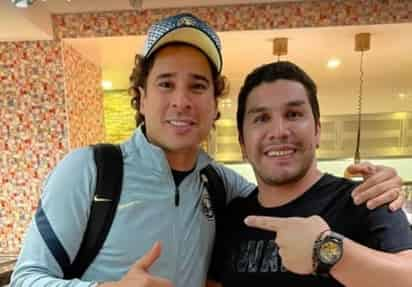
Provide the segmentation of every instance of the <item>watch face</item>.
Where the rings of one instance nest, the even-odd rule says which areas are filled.
[[[339,260],[342,255],[342,248],[336,241],[330,240],[323,242],[319,250],[320,259],[323,263],[328,264],[333,264]]]

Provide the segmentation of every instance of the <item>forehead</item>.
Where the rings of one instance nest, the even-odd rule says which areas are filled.
[[[204,74],[211,76],[212,72],[211,68],[210,63],[207,57],[198,49],[188,45],[176,43],[165,47],[160,49],[155,55],[153,66],[152,70],[157,73],[169,73],[188,72],[192,72]]]
[[[251,90],[247,99],[246,104],[246,108],[247,110],[258,107],[277,108],[288,106],[291,102],[302,102],[304,106],[309,104],[308,94],[304,86],[300,83],[295,81],[289,80],[280,79],[272,82],[266,82],[262,83]]]

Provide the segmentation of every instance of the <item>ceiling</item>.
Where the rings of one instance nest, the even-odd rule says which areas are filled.
[[[289,37],[289,54],[281,59],[287,59],[296,63],[305,69],[314,79],[318,83],[322,114],[356,113],[356,109],[360,72],[359,73],[360,53],[354,51],[354,37],[356,33],[367,32],[371,33],[371,50],[365,53],[364,60],[364,112],[379,112],[412,111],[412,59],[411,55],[412,47],[412,38],[407,36],[412,33],[412,23],[402,24],[316,28],[308,28],[273,30],[223,32],[219,33],[222,40],[223,48],[224,68],[223,72],[230,80],[231,90],[230,97],[227,102],[228,114],[234,114],[236,96],[246,74],[257,66],[277,59],[272,53],[272,39],[276,37]],[[124,89],[128,87],[128,76],[131,71],[135,53],[141,51],[143,46],[144,36],[65,40],[72,46],[86,57],[103,68],[103,79],[113,81],[113,89]],[[327,69],[326,64],[330,58],[337,58],[341,59],[341,65],[335,70]]]

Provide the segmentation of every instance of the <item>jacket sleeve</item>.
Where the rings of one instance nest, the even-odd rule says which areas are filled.
[[[249,195],[256,187],[256,185],[250,182],[238,173],[231,169],[220,164],[213,162],[213,166],[216,170],[221,176],[225,186],[226,192],[226,199],[228,203],[235,198],[240,197],[245,197]]]
[[[97,285],[97,282],[86,282],[78,279],[72,280],[62,280],[63,274],[59,265],[45,241],[45,237],[60,246],[68,261],[72,261],[77,253],[85,230],[90,209],[91,202],[94,191],[96,170],[93,157],[93,151],[89,148],[82,148],[69,153],[56,167],[45,180],[38,209],[26,233],[24,242],[11,279],[11,287],[45,287],[81,287]]]

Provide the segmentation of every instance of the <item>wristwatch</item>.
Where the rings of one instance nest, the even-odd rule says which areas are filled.
[[[343,252],[343,236],[337,233],[329,231],[324,237],[324,232],[322,232],[314,244],[313,261],[315,273],[321,275],[328,275],[332,267],[342,258]]]

